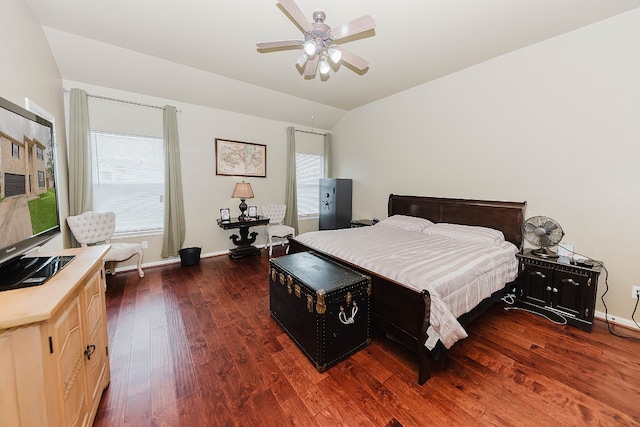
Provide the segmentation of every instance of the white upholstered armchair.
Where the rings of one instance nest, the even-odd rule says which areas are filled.
[[[270,219],[269,224],[265,227],[266,241],[266,245],[269,249],[269,256],[272,256],[273,239],[277,238],[281,239],[282,246],[288,237],[295,238],[295,228],[282,224],[286,211],[286,205],[282,204],[270,204],[262,207],[263,216],[264,216]],[[287,245],[286,252],[287,254],[290,248]]]
[[[141,243],[111,243],[110,241],[115,229],[115,213],[111,212],[104,213],[92,211],[88,211],[76,216],[68,216],[67,222],[75,238],[82,247],[104,242],[111,245],[111,248],[104,258],[105,263],[114,263],[126,260],[137,254],[138,258],[137,268],[139,277],[144,277],[144,273],[141,266],[143,259],[143,248]],[[115,265],[111,270],[112,274],[115,274]]]

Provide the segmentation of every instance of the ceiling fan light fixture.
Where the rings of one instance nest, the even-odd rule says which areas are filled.
[[[304,43],[304,50],[305,54],[309,57],[313,57],[317,52],[317,45],[314,40],[309,40]]]
[[[331,68],[327,61],[325,57],[322,57],[319,62],[318,69],[321,75],[327,75],[330,71]]]
[[[307,61],[308,60],[308,56],[306,54],[302,54],[302,55],[298,57],[297,62],[297,63],[299,67],[303,67]]]
[[[327,53],[329,58],[334,64],[338,64],[342,58],[342,52],[338,49],[334,47],[330,47]]]

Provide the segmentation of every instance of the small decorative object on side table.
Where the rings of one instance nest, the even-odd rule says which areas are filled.
[[[351,220],[350,223],[351,228],[356,228],[374,225],[373,221],[370,219],[360,219],[356,220]]]
[[[267,225],[269,222],[269,218],[259,216],[253,219],[237,220],[222,221],[221,218],[217,220],[218,225],[225,230],[232,229],[238,229],[240,236],[233,234],[229,237],[237,247],[229,250],[229,257],[236,259],[248,256],[260,255],[260,250],[253,245],[258,234],[257,232],[252,232],[249,236],[249,231],[250,227],[255,226]]]
[[[517,282],[516,298],[522,303],[534,309],[538,307],[552,312],[566,319],[568,324],[589,332],[591,331],[593,322],[598,278],[602,265],[596,261],[593,265],[572,263],[569,258],[562,256],[555,258],[543,258],[532,254],[529,248],[520,253],[516,255],[519,262],[519,271]]]

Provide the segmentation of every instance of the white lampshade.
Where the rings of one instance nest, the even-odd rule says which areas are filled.
[[[331,68],[327,61],[325,57],[322,57],[320,60],[318,67],[320,74],[325,75],[329,73]]]
[[[334,64],[338,64],[340,61],[342,57],[342,52],[334,47],[330,47],[328,51],[328,55],[330,59]]]
[[[317,52],[317,45],[314,40],[308,40],[308,41],[304,43],[304,51],[307,55],[309,57],[313,57]]]

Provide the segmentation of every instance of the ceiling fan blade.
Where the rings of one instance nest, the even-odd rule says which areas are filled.
[[[314,58],[307,60],[304,70],[304,76],[309,77],[315,76],[318,65],[319,59],[319,55],[316,55]]]
[[[349,64],[355,68],[359,70],[364,70],[369,67],[369,62],[359,56],[352,53],[346,50],[339,46],[332,46],[338,50],[342,53],[342,57],[341,61],[343,61]]]
[[[257,49],[260,50],[278,49],[283,48],[302,48],[304,42],[300,40],[286,40],[284,41],[278,41],[270,42],[256,43]]]
[[[314,29],[310,22],[307,19],[304,14],[301,10],[293,0],[277,0],[298,26],[305,32],[312,32]]]
[[[366,31],[370,30],[375,28],[375,20],[369,15],[364,15],[338,27],[334,28],[330,30],[330,34],[333,39],[336,40],[343,38]]]

